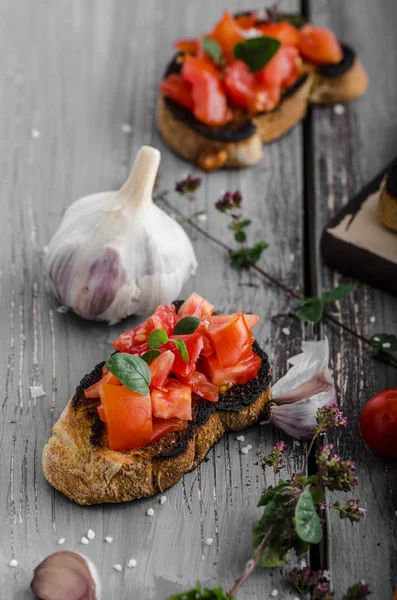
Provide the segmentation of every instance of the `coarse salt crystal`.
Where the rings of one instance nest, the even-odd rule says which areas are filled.
[[[81,539],[81,543],[85,545],[88,545],[89,543],[89,541],[84,535]]]
[[[9,563],[10,568],[11,567],[15,567],[18,566],[18,561],[16,559],[12,559]]]
[[[240,450],[242,454],[248,454],[249,450],[249,448],[247,445],[246,447],[242,447],[241,450]]]
[[[212,546],[213,544],[213,540],[214,542],[213,538],[210,537],[206,539],[206,545],[208,546]]]
[[[162,505],[167,501],[167,497],[165,496],[161,496],[160,500],[160,504]]]
[[[87,533],[87,537],[89,540],[93,540],[95,537],[95,532],[91,529],[89,529]]]
[[[371,316],[370,318],[370,322],[373,323],[375,323],[376,320],[375,316]]]
[[[43,386],[39,385],[37,386],[30,386],[29,388],[32,400],[33,399],[38,398],[43,396],[46,395],[43,389]]]
[[[61,313],[59,314],[64,314],[68,312],[68,308],[65,306],[59,306],[58,308],[57,306],[56,312]]]
[[[287,336],[289,336],[291,332],[290,333],[290,329],[288,327],[284,327],[282,330],[282,333]]]
[[[343,115],[345,112],[345,108],[344,106],[340,104],[336,104],[334,107],[334,113],[337,115]]]
[[[375,340],[373,341],[380,342],[380,338],[376,336],[372,339]]]
[[[278,595],[278,591],[279,590],[275,589],[271,592],[271,596],[273,597],[277,597]]]
[[[114,570],[118,571],[119,572],[123,571],[122,570],[122,568],[121,564],[114,564],[113,566]]]
[[[323,573],[323,577],[328,580],[330,580],[330,574],[328,570],[324,570]]]
[[[267,424],[267,421],[260,421],[259,424],[260,425],[262,426]]]
[[[248,450],[251,450],[252,449],[252,445],[249,444],[246,446]]]
[[[58,545],[63,545],[65,543],[66,539],[64,538],[60,538],[58,541]]]
[[[236,440],[242,442],[246,439],[245,438],[243,435],[240,435],[236,437]]]
[[[123,123],[121,127],[122,132],[128,134],[132,132],[132,126],[130,124],[126,123]]]
[[[31,135],[32,139],[39,139],[41,136],[41,132],[37,129],[32,129],[31,131]]]
[[[205,213],[197,215],[197,219],[203,222],[207,221],[208,217],[207,214],[203,214]]]
[[[155,512],[153,508],[149,508],[146,513],[149,516],[154,516]]]
[[[300,442],[297,440],[293,440],[293,445],[296,447],[300,447]]]
[[[388,342],[386,342],[382,344],[382,348],[387,348],[387,349],[391,347],[391,344]]]
[[[295,255],[292,253],[289,254],[289,258],[292,262],[295,258]]]
[[[137,566],[137,560],[132,558],[128,561],[127,566],[128,568],[132,568]]]
[[[109,536],[107,536],[106,535],[105,540],[107,543],[111,543],[113,542],[113,538]]]

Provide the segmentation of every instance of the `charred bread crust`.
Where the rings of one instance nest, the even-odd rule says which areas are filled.
[[[313,84],[309,99],[310,103],[323,105],[349,102],[364,95],[368,88],[369,83],[367,74],[358,57],[355,55],[351,65],[348,69],[342,68],[343,73],[338,75],[338,65],[326,65],[315,71]],[[323,71],[332,73],[332,75],[325,75]],[[343,58],[341,64],[343,63]]]
[[[328,78],[334,78],[342,76],[346,73],[352,68],[355,61],[357,57],[356,53],[352,47],[342,42],[340,42],[341,47],[343,52],[343,56],[341,61],[337,64],[331,63],[317,66],[317,72],[321,75]]]
[[[386,175],[386,177],[381,187],[379,199],[379,217],[382,223],[390,229],[397,232],[397,160],[389,170]]]

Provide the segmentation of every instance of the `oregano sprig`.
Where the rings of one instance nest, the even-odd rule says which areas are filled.
[[[328,303],[333,303],[341,300],[351,294],[356,288],[356,284],[345,284],[323,293],[321,297],[314,296],[316,297],[305,298],[301,300],[301,306],[297,309],[295,313],[298,318],[306,322],[311,322],[316,323],[320,321],[323,315],[324,309],[324,305]]]

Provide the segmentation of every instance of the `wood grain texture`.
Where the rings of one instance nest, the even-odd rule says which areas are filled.
[[[168,502],[160,507],[158,497],[118,506],[78,507],[53,490],[44,480],[40,467],[41,451],[53,425],[81,377],[111,352],[111,343],[119,333],[138,322],[134,317],[115,327],[86,322],[70,314],[60,314],[43,276],[42,251],[54,232],[66,207],[75,199],[87,193],[116,188],[124,181],[137,150],[143,143],[156,145],[162,152],[162,185],[167,188],[192,169],[169,151],[158,137],[154,117],[157,85],[176,38],[203,32],[219,17],[222,6],[237,9],[250,8],[250,1],[211,2],[148,0],[144,2],[97,0],[42,0],[33,4],[18,0],[0,0],[0,124],[1,171],[0,346],[0,399],[2,407],[0,426],[0,597],[30,599],[28,588],[33,568],[47,555],[61,548],[82,551],[96,563],[103,578],[105,600],[121,600],[133,597],[158,600],[185,588],[199,578],[206,584],[231,585],[251,553],[250,530],[260,511],[255,507],[262,489],[271,482],[260,460],[279,433],[259,426],[246,432],[246,442],[254,446],[249,455],[242,455],[234,435],[227,436],[209,455],[207,462],[167,493]],[[262,261],[272,273],[300,291],[302,280],[302,180],[301,127],[297,127],[279,143],[266,147],[263,162],[252,170],[206,175],[194,210],[207,209],[208,219],[204,226],[215,235],[227,239],[226,219],[214,211],[214,202],[225,189],[240,189],[244,197],[244,212],[254,221],[250,234],[271,244]],[[263,317],[256,336],[270,353],[276,378],[286,369],[286,357],[299,349],[300,327],[291,327],[292,335],[286,338],[272,315],[290,310],[289,300],[253,274],[238,274],[229,267],[225,254],[190,231],[201,267],[184,291],[185,296],[194,289],[211,299],[221,311],[243,310],[257,312]],[[281,570],[258,571],[243,588],[240,598],[261,598],[276,587],[284,599],[294,597]],[[303,469],[303,449],[289,442],[289,472]],[[46,395],[34,401],[30,398],[29,385],[43,385]],[[85,547],[79,542],[90,527],[96,532],[96,539]],[[124,568],[130,556],[138,560],[136,569]],[[122,132],[122,123],[131,123],[131,135]],[[7,564],[15,556],[19,566],[12,570]],[[121,574],[112,569],[115,562],[124,565]],[[145,516],[149,506],[156,510],[153,519]],[[114,538],[112,545],[102,541],[106,535]],[[60,537],[67,538],[64,547],[56,545]],[[285,7],[297,8],[297,2],[289,0]],[[204,545],[207,537],[215,539],[211,547]],[[184,201],[176,197],[172,199],[182,208]]]
[[[389,74],[396,69],[397,51],[394,27],[397,17],[397,4],[384,0],[375,4],[369,0],[359,0],[328,2],[321,0],[311,3],[312,18],[317,23],[334,28],[341,37],[356,48],[369,75],[371,85],[366,97],[348,106],[344,115],[336,115],[332,108],[313,111],[314,126],[315,180],[317,216],[316,227],[318,236],[331,217],[390,161],[396,156],[397,113],[396,109],[397,83]],[[358,422],[362,406],[375,392],[397,385],[397,372],[373,361],[366,347],[330,327],[326,329],[333,351],[332,359],[340,395],[341,404],[349,420],[349,433],[336,436],[331,440],[344,458],[355,458],[360,483],[354,495],[360,497],[366,512],[364,520],[353,527],[333,514],[329,514],[328,558],[331,575],[337,598],[353,583],[363,579],[368,582],[375,598],[390,598],[397,587],[397,522],[395,514],[397,506],[397,466],[395,462],[382,459],[368,450],[360,435]],[[347,324],[366,336],[385,331],[392,333],[397,331],[396,299],[364,285],[359,285],[355,294],[336,308],[335,314]],[[324,290],[345,280],[322,265],[317,254],[319,286]],[[376,318],[374,323],[369,322],[372,315]]]

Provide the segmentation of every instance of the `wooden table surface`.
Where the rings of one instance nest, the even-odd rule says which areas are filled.
[[[115,336],[138,322],[134,317],[114,327],[82,321],[71,314],[60,314],[43,276],[42,253],[70,202],[91,192],[117,188],[124,180],[140,145],[151,144],[162,150],[162,185],[168,187],[193,169],[166,149],[157,131],[154,114],[158,83],[176,38],[192,36],[209,29],[226,6],[231,10],[252,8],[252,1],[135,0],[0,0],[0,201],[1,205],[0,306],[0,598],[28,599],[32,570],[46,555],[58,550],[57,539],[66,537],[64,549],[83,551],[96,563],[102,575],[105,600],[163,599],[197,581],[229,587],[250,556],[252,523],[258,518],[257,500],[264,486],[271,484],[271,474],[260,465],[273,440],[286,439],[288,446],[287,475],[302,469],[306,444],[295,444],[270,427],[253,427],[244,434],[254,449],[243,456],[233,433],[227,436],[209,453],[207,461],[167,493],[168,502],[160,507],[158,497],[116,506],[79,507],[52,489],[43,478],[40,462],[43,445],[79,379],[108,354]],[[215,236],[228,240],[225,218],[214,211],[214,203],[225,189],[242,191],[244,214],[253,219],[252,235],[271,243],[260,264],[302,295],[339,285],[343,279],[323,266],[319,253],[319,235],[329,218],[397,153],[397,44],[396,39],[397,5],[394,0],[311,0],[309,8],[314,23],[331,27],[356,49],[370,75],[371,87],[366,97],[349,105],[343,115],[336,115],[332,108],[312,110],[307,120],[278,142],[265,147],[263,162],[254,169],[206,174],[195,207],[209,211],[204,227]],[[334,440],[342,456],[356,459],[359,482],[357,493],[367,511],[364,520],[356,526],[327,514],[327,541],[322,553],[338,599],[349,585],[363,579],[371,585],[374,599],[389,599],[397,584],[397,465],[372,454],[360,438],[358,423],[361,407],[375,392],[397,384],[397,372],[374,362],[365,346],[331,326],[323,328],[331,347],[331,358],[341,405],[349,419],[349,431]],[[195,290],[212,300],[221,311],[246,310],[262,315],[257,337],[270,354],[275,380],[286,370],[286,358],[299,350],[303,329],[292,320],[285,321],[292,333],[284,336],[280,320],[271,317],[295,308],[287,296],[255,274],[239,273],[230,268],[225,254],[189,229],[201,266],[184,291],[184,296]],[[377,330],[397,333],[396,300],[360,283],[356,292],[335,311],[341,320],[367,336]],[[242,589],[239,598],[268,598],[274,588],[283,600],[296,596],[288,585],[287,569],[258,570]],[[30,385],[43,385],[46,395],[33,401],[28,390]],[[87,547],[79,542],[90,527],[97,536]],[[282,7],[300,9],[298,0],[285,0]],[[125,569],[129,557],[137,558],[137,568]],[[185,200],[171,197],[180,208],[187,209]],[[14,556],[19,564],[14,570],[7,564]],[[153,519],[145,515],[149,507],[156,509]],[[211,548],[203,543],[208,536],[215,539]],[[121,573],[112,569],[115,562],[124,565]],[[122,132],[124,123],[131,124],[131,133]],[[105,535],[115,538],[111,545],[103,542]]]

